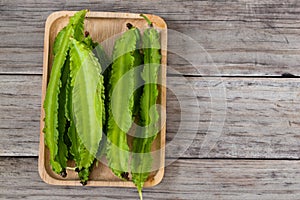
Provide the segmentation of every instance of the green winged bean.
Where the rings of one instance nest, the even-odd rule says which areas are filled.
[[[61,86],[62,85],[61,80],[62,69],[66,60],[70,44],[69,40],[70,36],[75,38],[79,34],[79,30],[83,30],[83,23],[85,15],[87,11],[86,9],[76,13],[70,20],[69,24],[61,32],[56,40],[57,41],[54,48],[54,52],[55,54],[51,72],[44,102],[45,120],[44,118],[45,124],[44,130],[45,136],[45,142],[50,152],[50,163],[54,172],[60,173],[64,170],[61,162],[55,159],[58,153],[58,143],[59,139],[58,122],[59,95]]]
[[[133,70],[135,59],[134,54],[138,40],[137,33],[137,28],[133,27],[123,33],[121,37],[116,40],[113,52],[113,61],[110,72],[109,87],[110,87],[109,94],[109,109],[107,133],[107,154],[108,164],[116,176],[117,176],[123,179],[128,179],[128,171],[129,149],[127,142],[127,133],[131,127],[134,97],[133,96],[135,83]]]
[[[152,23],[144,16],[148,22],[150,27],[144,31],[143,38],[144,69],[143,70],[141,76],[145,83],[142,91],[142,95],[140,101],[140,123],[141,127],[137,128],[136,134],[133,140],[132,153],[133,151],[131,166],[132,179],[138,190],[141,200],[142,198],[142,190],[144,183],[147,179],[151,171],[153,159],[151,155],[151,150],[152,144],[157,135],[158,131],[157,124],[159,117],[158,112],[156,108],[156,103],[159,91],[157,87],[158,73],[160,66],[161,61],[160,44],[160,34],[156,29],[152,27]]]
[[[71,71],[72,101],[72,109],[77,135],[80,142],[79,149],[80,160],[78,164],[78,168],[80,172],[79,175],[83,184],[85,184],[88,179],[88,170],[92,165],[96,156],[102,136],[103,126],[104,106],[104,99],[103,77],[101,74],[101,66],[89,47],[71,38],[72,43],[70,53]]]

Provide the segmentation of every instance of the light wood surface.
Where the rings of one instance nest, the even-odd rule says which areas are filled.
[[[299,200],[300,189],[299,161],[275,160],[234,160],[228,159],[224,160],[220,159],[216,160],[210,159],[180,159],[165,168],[165,176],[160,184],[152,188],[144,188],[144,199],[157,200],[172,200],[176,199],[189,200],[207,199],[236,200],[246,199],[273,200],[280,200],[284,199],[295,200]],[[8,158],[2,157],[0,160],[0,182],[2,185],[0,189],[0,197],[12,199],[26,198],[29,199],[79,199],[106,199],[110,200],[119,199],[138,199],[137,194],[134,188],[96,187],[53,186],[45,184],[40,178],[37,172],[37,158]]]
[[[47,18],[53,11],[68,10],[76,10],[87,8],[93,11],[104,11],[146,13],[159,15],[167,21],[168,28],[179,32],[191,37],[206,49],[218,67],[221,75],[239,75],[246,76],[258,75],[263,76],[280,75],[284,73],[299,75],[300,52],[299,29],[300,16],[298,12],[298,2],[294,0],[265,0],[261,2],[257,0],[227,0],[222,2],[206,0],[202,1],[175,1],[171,0],[157,1],[113,1],[109,0],[97,1],[83,1],[79,0],[65,1],[52,1],[42,0],[38,2],[30,0],[20,5],[19,1],[12,1],[4,0],[0,9],[1,13],[0,20],[1,27],[0,34],[1,41],[0,68],[0,73],[42,74],[42,63],[44,27]],[[200,74],[181,58],[168,54],[168,65],[176,67],[182,74]],[[186,44],[181,42],[169,35],[168,49],[181,51],[185,55],[189,55],[187,51],[190,47]],[[200,69],[204,66],[210,67],[211,63],[200,59],[196,69]]]
[[[285,73],[299,76],[300,46],[300,2],[293,0],[264,0],[188,1],[145,1],[76,0],[68,1],[32,1],[1,0],[0,5],[0,135],[0,176],[2,184],[0,188],[0,199],[71,199],[138,199],[137,192],[132,188],[119,188],[111,187],[99,188],[50,186],[42,182],[38,174],[39,117],[40,117],[44,30],[47,16],[55,11],[89,9],[93,11],[147,13],[158,15],[165,19],[169,29],[185,35],[179,39],[177,34],[168,34],[168,67],[172,69],[168,71],[167,110],[167,140],[165,177],[160,184],[144,190],[144,199],[238,199],[261,199],[265,200],[276,199],[299,199],[299,159],[300,155],[299,136],[299,103],[300,85],[298,77],[291,78],[281,77]],[[172,88],[184,99],[183,107],[180,107]],[[190,57],[199,57],[192,65],[185,59]],[[177,133],[180,121],[184,122],[181,135]],[[196,45],[190,45],[193,41]]]
[[[234,158],[238,157],[245,158],[284,158],[299,159],[300,143],[298,135],[300,130],[299,120],[300,114],[300,80],[296,78],[283,79],[273,78],[219,78],[189,77],[183,78],[175,76],[168,76],[167,103],[167,144],[173,144],[173,146],[167,146],[166,157],[175,157],[179,155],[184,158]],[[0,156],[37,156],[39,139],[38,135],[41,100],[41,76],[34,75],[28,76],[14,76],[2,75],[0,81],[0,95],[1,99],[0,110],[0,128],[2,135],[1,139],[2,143]],[[212,126],[208,133],[211,123],[221,122],[225,119],[222,131],[217,139],[217,143],[208,155],[200,148],[205,137],[217,133]],[[224,87],[226,96],[216,96],[220,86]],[[227,104],[225,108],[212,107],[211,103],[222,105]],[[177,133],[181,119],[182,132]],[[181,109],[177,98],[182,98]],[[175,144],[184,149],[179,152]],[[213,113],[215,117],[213,121],[211,117]],[[189,146],[185,152],[184,146]],[[191,90],[195,93],[186,93]],[[170,90],[175,88],[174,92]],[[196,122],[199,117],[199,123]]]

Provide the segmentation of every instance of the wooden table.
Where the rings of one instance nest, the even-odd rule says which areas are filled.
[[[180,0],[152,1],[141,0],[137,1],[68,1],[0,0],[0,154],[0,199],[138,199],[136,189],[50,186],[44,183],[38,175],[37,164],[41,94],[43,40],[45,20],[50,13],[60,10],[79,10],[85,8],[95,11],[111,11],[145,13],[152,13],[163,17],[167,22],[169,29],[180,33],[185,36],[181,39],[169,37],[169,49],[174,49],[168,55],[167,134],[168,147],[167,154],[165,176],[161,184],[144,190],[144,199],[281,199],[300,199],[300,67],[300,0],[278,0],[184,1]],[[178,93],[186,106],[181,107],[177,97]]]

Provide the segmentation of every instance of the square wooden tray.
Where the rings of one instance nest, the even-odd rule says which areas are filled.
[[[54,40],[57,34],[63,27],[67,25],[70,16],[74,15],[75,11],[60,11],[51,14],[47,19],[45,27],[44,46],[43,74],[42,89],[42,101],[40,123],[40,135],[39,158],[39,173],[41,177],[46,183],[56,185],[64,185],[81,186],[76,172],[67,170],[68,176],[63,178],[53,172],[49,163],[49,151],[44,142],[44,134],[42,131],[44,127],[44,113],[43,104],[53,59],[52,50]],[[142,30],[148,27],[145,20],[137,14],[127,13],[99,12],[88,12],[85,22],[85,28],[90,34],[94,41],[96,41],[102,44],[107,53],[112,52],[114,41],[114,37],[127,30],[126,24],[130,23]],[[149,178],[145,184],[145,187],[153,186],[157,184],[162,180],[164,173],[165,147],[165,142],[166,128],[165,130],[166,114],[165,109],[161,109],[160,113],[161,121],[161,130],[153,144],[153,150],[157,150],[159,152],[158,156],[154,158],[154,165],[159,166],[157,170],[150,174]],[[154,27],[161,31],[161,42],[162,64],[159,76],[159,80],[162,86],[159,86],[159,94],[158,103],[164,108],[166,108],[166,82],[167,28],[165,21],[160,17],[153,15],[146,15],[153,23]],[[116,177],[106,165],[101,162],[99,162],[97,167],[94,168],[91,174],[87,186],[110,186],[131,187],[135,187],[131,181],[123,181]]]

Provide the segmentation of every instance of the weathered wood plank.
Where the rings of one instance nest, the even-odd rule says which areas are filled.
[[[187,144],[193,139],[192,143],[184,154],[184,156],[207,158],[207,157],[261,158],[299,158],[300,153],[299,140],[300,125],[298,113],[300,112],[299,91],[300,84],[299,79],[231,78],[206,78],[202,79],[198,78],[187,78],[185,81],[178,78],[176,79],[169,78],[169,86],[175,87],[179,94],[183,96],[183,103],[184,107],[181,110],[174,104],[176,96],[169,93],[167,98],[168,106],[167,119],[169,124],[167,130],[168,137],[173,138],[174,133],[180,138],[180,142],[176,145],[169,155],[174,155],[176,147],[181,147]],[[180,120],[183,132],[176,134]],[[198,100],[198,104],[193,100],[192,91],[193,90]],[[199,125],[197,128],[197,121],[199,121]]]
[[[203,160],[193,159],[182,160],[180,159],[166,167],[164,179],[158,186],[144,189],[144,199],[157,199],[161,200],[170,199],[220,199],[225,200],[256,199],[267,200],[272,199],[276,200],[287,199],[299,199],[300,191],[299,161],[267,160]],[[0,181],[1,185],[0,194],[1,198],[8,199],[75,199],[92,199],[96,198],[107,199],[137,199],[138,195],[134,188],[71,187],[55,186],[51,186],[44,183],[40,178],[37,171],[37,158],[8,158],[0,157]]]
[[[125,12],[127,11],[139,13],[142,11],[154,12],[158,14],[163,15],[169,20],[201,21],[202,20],[214,20],[233,21],[238,20],[257,21],[261,19],[272,20],[276,17],[275,20],[286,19],[298,19],[300,10],[298,1],[288,0],[283,1],[279,0],[266,0],[262,1],[244,0],[212,1],[206,0],[200,1],[196,0],[186,1],[174,1],[170,0],[162,1],[157,0],[150,2],[143,0],[138,2],[130,1],[118,1],[112,2],[108,0],[104,0],[100,2],[96,0],[85,1],[77,0],[65,2],[55,0],[51,3],[45,0],[40,1],[28,0],[21,4],[17,1],[3,0],[0,3],[3,14],[12,16],[15,19],[21,16],[19,15],[15,15],[18,11],[22,11],[25,15],[29,12],[41,12],[48,14],[59,9],[66,9],[77,10],[85,8],[93,10],[106,11],[111,10],[121,12]],[[36,23],[36,20],[31,18],[30,20]],[[282,14],[281,18],[278,17]]]
[[[1,115],[0,120],[0,130],[1,140],[0,155],[12,155],[24,154],[24,156],[29,155],[36,155],[38,149],[37,140],[38,142],[40,108],[41,90],[41,76],[24,76],[21,75],[17,76],[0,76],[0,111]]]
[[[3,74],[41,74],[42,72],[42,66],[43,48],[41,47],[7,47],[9,48],[0,47],[0,73]],[[0,33],[1,31],[1,24],[0,26]],[[21,36],[23,35],[19,35],[19,37]]]
[[[250,78],[212,78],[168,76],[167,106],[167,157],[209,158],[217,158],[300,158],[300,139],[299,135],[300,129],[300,100],[300,83],[300,79]],[[0,131],[1,137],[0,144],[0,156],[38,156],[39,128],[41,81],[41,76],[7,76],[1,75],[0,80]]]
[[[169,29],[177,31],[192,38],[193,40],[169,32],[169,45],[170,55],[168,61],[169,65],[183,74],[222,75],[240,75],[244,76],[259,75],[280,75],[284,73],[299,75],[300,48],[299,39],[300,4],[293,0],[282,1],[278,0],[256,1],[247,0],[231,1],[154,1],[141,1],[137,2],[123,1],[112,2],[108,0],[102,1],[69,1],[65,2],[57,1],[38,1],[29,0],[21,2],[4,0],[0,4],[0,73],[42,74],[42,57],[43,37],[45,20],[50,13],[59,10],[78,10],[84,8],[88,8],[94,11],[143,12],[156,14],[162,16],[167,22]],[[193,62],[194,68],[189,62],[179,58],[180,56]],[[216,65],[217,72],[212,66]],[[205,49],[199,49],[199,45]]]

